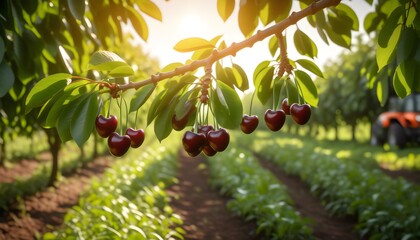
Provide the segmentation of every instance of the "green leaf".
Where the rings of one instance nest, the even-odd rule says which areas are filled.
[[[15,81],[15,77],[13,71],[9,65],[5,62],[2,62],[0,65],[0,98],[6,95],[13,86],[13,85]]]
[[[269,48],[270,54],[273,56],[271,57],[275,57],[276,54],[279,49],[278,42],[278,38],[275,36],[274,36],[270,38],[269,43]]]
[[[96,116],[98,115],[99,107],[98,97],[98,93],[95,92],[82,101],[78,105],[75,111],[72,119],[70,125],[70,132],[72,137],[80,148],[82,148],[84,143],[88,140],[94,128]]]
[[[70,132],[70,128],[72,120],[73,117],[77,108],[76,107],[81,101],[85,99],[84,96],[83,98],[79,98],[72,103],[73,104],[68,104],[64,106],[58,119],[57,120],[56,127],[60,138],[63,143],[67,141],[72,140],[73,138]]]
[[[174,112],[174,109],[177,102],[177,97],[176,97],[174,98],[173,98],[170,104],[162,111],[158,114],[155,121],[154,122],[154,128],[155,134],[157,138],[160,142],[170,135],[172,131],[172,123],[171,123]]]
[[[28,113],[34,108],[42,106],[46,102],[56,93],[61,89],[62,89],[66,86],[68,81],[72,76],[71,74],[61,73],[57,73],[59,74],[54,74],[46,77],[42,79],[32,88],[27,97],[25,105],[26,105],[25,112]]]
[[[67,1],[70,12],[73,16],[75,18],[81,21],[85,20],[84,19],[85,7],[85,0],[69,0]]]
[[[336,6],[336,9],[340,10],[341,14],[348,17],[347,21],[348,20],[350,19],[352,24],[351,27],[352,30],[357,31],[359,30],[359,21],[357,15],[352,8],[347,5],[343,3],[340,3],[340,4]]]
[[[123,66],[119,66],[112,69],[109,73],[110,76],[118,78],[122,77],[126,77],[134,75],[134,70],[130,67],[132,66],[124,65]]]
[[[383,106],[386,104],[386,103],[389,96],[389,86],[388,79],[389,79],[387,71],[389,70],[385,67],[377,74],[377,79],[378,79],[376,91],[377,97],[382,107]]]
[[[385,21],[383,26],[379,33],[377,42],[380,47],[382,48],[386,48],[389,44],[390,40],[394,35],[396,29],[399,28],[401,29],[401,24],[399,24],[399,20],[401,20],[404,9],[401,5],[400,7],[396,8],[391,14]]]
[[[414,61],[406,61],[397,66],[397,67],[394,74],[393,81],[393,85],[396,92],[399,97],[403,98],[410,94],[412,91],[412,89],[415,77],[416,66],[416,62]]]
[[[364,20],[364,28],[367,33],[371,33],[372,32],[376,29],[380,21],[380,19],[377,13],[375,12],[371,12],[367,14]]]
[[[144,19],[133,7],[127,6],[126,9],[128,10],[127,13],[130,20],[134,28],[139,36],[145,41],[147,41],[149,32],[148,33],[148,29],[146,21]]]
[[[108,71],[109,72],[115,71],[115,75],[119,76],[119,73],[124,73],[132,75],[134,72],[130,65],[129,65],[120,57],[116,54],[112,52],[108,51],[101,50],[96,52],[91,56],[88,67],[88,71],[89,70]],[[127,76],[129,75],[125,75],[123,76]]]
[[[162,68],[162,72],[167,72],[175,70],[175,69],[183,66],[183,64],[178,62],[173,62],[175,63],[171,63]]]
[[[157,20],[162,21],[162,15],[160,10],[158,6],[153,2],[149,0],[140,0],[139,4],[138,5],[141,11],[153,18]]]
[[[217,8],[219,16],[221,17],[224,22],[230,17],[233,12],[235,5],[235,0],[217,0]]]
[[[135,93],[131,100],[130,105],[130,112],[137,111],[147,100],[153,92],[155,90],[156,86],[155,84],[148,84],[138,89]]]
[[[254,1],[249,0],[244,2],[242,0],[241,3],[240,8],[238,14],[238,21],[239,27],[243,35],[246,37],[250,36],[254,31],[258,25],[258,18],[259,14],[258,7]]]
[[[316,75],[324,79],[323,74],[319,67],[313,62],[309,60],[305,59],[301,59],[294,61],[304,68]]]
[[[178,42],[174,47],[175,50],[179,52],[188,52],[195,51],[201,49],[212,48],[216,47],[211,42],[206,40],[202,38],[195,37],[191,37],[191,38],[184,39]]]
[[[296,49],[300,54],[305,55],[309,57],[313,58],[317,56],[317,47],[313,41],[302,31],[298,29],[297,29],[294,35],[294,43],[296,47]]]
[[[284,84],[286,77],[280,77],[282,78],[277,77],[272,81],[274,82],[273,89],[273,95],[274,101],[273,99],[274,104],[273,109],[278,109],[278,106],[280,106],[283,99],[281,96],[282,94],[282,89],[285,83]]]
[[[249,88],[249,83],[247,75],[243,69],[242,68],[242,67],[236,64],[233,64],[232,66],[232,70],[235,77],[236,83],[235,85],[242,91],[248,90]]]
[[[2,62],[5,52],[5,46],[3,38],[0,36],[0,62]]]
[[[402,27],[403,26],[399,25],[394,30],[388,42],[386,47],[381,47],[378,43],[376,53],[376,58],[379,70],[381,69],[388,64],[393,60],[396,52],[396,47],[398,43]]]
[[[212,95],[210,95],[214,113],[217,121],[222,127],[229,129],[233,129],[237,128],[240,124],[242,120],[243,110],[242,103],[240,98],[236,91],[221,81],[217,81],[216,89],[213,89]]]
[[[230,68],[227,67],[223,68],[223,66],[219,63],[221,62],[216,62],[216,79],[223,82],[231,87],[235,86],[234,85],[234,78],[233,73]]]
[[[173,83],[169,82],[166,84],[171,84],[173,85],[172,86],[159,93],[154,99],[150,107],[149,108],[147,119],[147,124],[149,125],[156,117],[158,115],[166,108],[171,101],[181,90],[185,85],[189,84],[197,78],[193,75],[184,75],[179,81],[175,80],[172,80],[172,82]]]
[[[350,49],[351,41],[351,32],[347,32],[347,34],[339,34],[333,31],[330,25],[328,23],[324,28],[326,32],[331,41],[338,45],[339,46],[349,49]]]
[[[197,101],[197,97],[200,91],[200,88],[195,88],[193,89],[188,91],[180,97],[178,103],[176,104],[175,111],[175,115],[177,119],[181,119],[185,117],[191,110],[195,105]]]
[[[261,69],[254,79],[254,84],[256,93],[258,98],[263,105],[265,105],[272,95],[272,84],[274,72],[274,67],[272,66],[266,66],[265,68]],[[265,63],[264,62],[259,65],[264,64],[265,66]],[[258,70],[259,66],[257,66]]]
[[[293,103],[299,103],[298,90],[294,82],[289,78],[287,78],[286,81],[286,87],[288,102],[290,106]]]
[[[311,78],[308,74],[300,70],[295,70],[294,75],[295,73],[295,78],[298,84],[299,91],[305,101],[305,102],[314,107],[318,106],[318,92],[317,88]]]
[[[400,39],[398,42],[396,56],[397,54],[397,64],[401,63],[413,57],[416,52],[419,41],[420,40],[417,34],[416,30],[410,27],[411,28],[404,28],[401,33]]]

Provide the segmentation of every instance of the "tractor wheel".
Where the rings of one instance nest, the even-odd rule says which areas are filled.
[[[391,147],[397,147],[401,149],[405,147],[406,143],[406,138],[404,130],[400,124],[396,123],[391,123],[388,134],[388,142]]]
[[[372,146],[381,146],[385,143],[386,139],[386,136],[385,131],[380,122],[378,121],[376,121],[372,124],[371,129],[371,133],[370,142]]]

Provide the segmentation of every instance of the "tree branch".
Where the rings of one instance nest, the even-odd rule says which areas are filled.
[[[342,0],[318,0],[303,10],[296,12],[292,12],[290,16],[282,21],[274,25],[263,30],[259,30],[252,36],[239,43],[233,43],[228,47],[220,51],[215,49],[211,55],[205,59],[193,61],[189,64],[179,67],[172,71],[154,74],[148,79],[137,82],[131,82],[128,84],[118,86],[120,90],[124,91],[132,88],[137,89],[141,87],[152,83],[156,83],[160,81],[190,72],[202,67],[208,66],[219,60],[228,56],[235,56],[238,51],[248,47],[252,47],[255,43],[263,40],[266,38],[275,34],[279,34],[285,30],[285,29],[299,21],[305,17],[312,15],[321,10],[330,7],[337,6]]]

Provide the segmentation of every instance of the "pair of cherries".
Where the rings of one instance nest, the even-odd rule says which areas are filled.
[[[144,141],[145,135],[144,130],[140,129],[136,130],[132,128],[127,128],[125,134],[121,135],[114,131],[117,129],[118,121],[115,115],[110,115],[108,118],[102,115],[98,115],[95,122],[96,130],[100,136],[104,138],[108,138],[108,147],[111,154],[118,157],[123,156],[127,152],[130,147],[137,148],[141,146]]]
[[[282,102],[282,109],[276,110],[269,109],[265,112],[264,119],[265,117],[265,122],[268,128],[273,131],[278,131],[282,128],[284,124],[286,119],[286,115],[291,115],[293,120],[298,124],[302,125],[306,124],[309,120],[311,115],[311,110],[310,105],[306,104],[302,104],[294,103],[290,105],[288,104],[288,100],[286,97]],[[250,115],[244,115],[240,126],[242,131],[247,134],[251,133],[257,128],[259,121],[257,115],[248,116]]]
[[[217,152],[221,152],[225,150],[229,144],[230,136],[227,130],[223,128],[220,128],[216,130],[210,125],[200,125],[197,132],[190,131],[186,131],[183,136],[182,141],[184,149],[191,157],[195,157],[202,152],[208,156],[214,156]]]

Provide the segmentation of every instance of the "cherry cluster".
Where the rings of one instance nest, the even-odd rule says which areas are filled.
[[[306,104],[302,104],[294,103],[289,105],[287,97],[282,100],[282,108],[278,110],[267,109],[264,116],[266,125],[271,131],[278,131],[282,128],[284,124],[286,119],[286,115],[291,115],[292,118],[297,124],[302,125],[306,124],[309,120],[311,115],[311,109],[310,105]],[[258,116],[254,115],[250,116],[245,114],[243,118],[240,126],[242,131],[247,134],[251,133],[257,128],[259,123]]]
[[[104,138],[108,138],[108,148],[112,155],[119,157],[123,155],[127,152],[130,147],[137,148],[141,146],[144,141],[145,135],[144,130],[140,129],[136,130],[132,128],[127,128],[124,135],[120,135],[120,134],[116,132],[117,127],[118,123],[116,116],[112,115],[106,117],[102,115],[98,115],[95,122],[96,130],[100,136]]]
[[[223,128],[215,129],[210,125],[199,125],[197,131],[198,132],[190,131],[186,131],[183,136],[182,140],[183,146],[186,152],[192,157],[196,156],[202,152],[208,156],[214,156],[217,152],[221,152],[225,150],[229,144],[230,136],[227,130]]]

